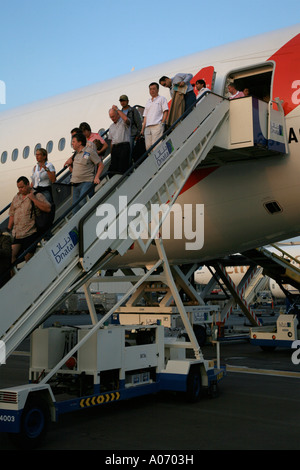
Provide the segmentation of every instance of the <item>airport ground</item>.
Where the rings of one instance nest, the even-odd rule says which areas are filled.
[[[227,376],[220,384],[218,397],[212,399],[204,395],[197,404],[189,404],[178,394],[159,394],[102,406],[60,416],[58,423],[52,424],[41,450],[101,450],[104,455],[111,456],[113,452],[124,451],[135,453],[141,451],[192,451],[199,456],[199,452],[205,450],[297,450],[300,446],[300,366],[293,364],[291,358],[292,350],[278,349],[272,352],[266,352],[244,340],[221,343],[221,362],[227,366]],[[25,343],[22,351],[17,352],[8,359],[5,368],[1,367],[0,372],[1,385],[18,385],[26,382],[29,359]],[[0,450],[15,450],[7,435],[0,435]],[[213,345],[207,345],[202,349],[206,360],[216,356]]]

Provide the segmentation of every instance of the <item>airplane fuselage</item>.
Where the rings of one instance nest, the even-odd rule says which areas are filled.
[[[180,205],[195,203],[204,204],[204,246],[199,250],[185,250],[186,239],[170,240],[166,245],[169,262],[178,264],[202,261],[297,236],[300,230],[300,221],[298,215],[300,160],[299,162],[300,130],[300,41],[299,26],[288,29],[203,52],[92,86],[9,111],[0,114],[1,208],[10,202],[16,191],[16,179],[22,175],[30,177],[35,161],[34,149],[36,145],[54,147],[48,158],[58,172],[72,152],[70,144],[70,130],[84,121],[88,122],[94,131],[108,128],[111,123],[108,112],[113,104],[118,104],[119,96],[125,93],[129,96],[130,104],[144,106],[149,96],[148,89],[150,82],[159,80],[162,75],[172,76],[179,72],[188,72],[196,75],[200,70],[212,66],[214,73],[210,86],[215,94],[226,95],[228,82],[234,79],[244,85],[251,84],[254,95],[258,95],[261,100],[265,99],[265,95],[282,100],[285,112],[288,154],[209,165],[196,170],[177,200]],[[117,261],[118,266],[131,264],[138,265],[151,264],[157,256],[155,247],[149,249],[144,256],[135,245],[134,249]],[[278,204],[279,210],[273,213],[267,210],[269,204]],[[167,90],[160,87],[160,94],[170,98]],[[283,72],[287,59],[291,66]]]

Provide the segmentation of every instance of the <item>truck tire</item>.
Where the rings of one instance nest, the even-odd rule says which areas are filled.
[[[200,400],[202,389],[202,384],[200,368],[199,366],[192,366],[187,377],[187,384],[186,397],[188,402],[190,403],[194,403]]]
[[[21,432],[12,436],[15,444],[19,447],[25,449],[33,449],[40,446],[47,432],[50,421],[50,411],[46,401],[39,397],[29,397],[23,410],[21,420]]]

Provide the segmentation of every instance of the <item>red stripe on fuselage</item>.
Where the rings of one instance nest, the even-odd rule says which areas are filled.
[[[219,168],[217,167],[212,167],[210,168],[198,169],[193,172],[182,189],[182,190],[180,194],[182,194],[188,190],[192,187],[197,184],[208,176],[213,172]]]
[[[278,97],[283,101],[283,105],[285,116],[295,109],[300,103],[300,33],[283,46],[273,55],[267,60],[274,61],[276,65],[274,72],[273,87],[273,100]]]

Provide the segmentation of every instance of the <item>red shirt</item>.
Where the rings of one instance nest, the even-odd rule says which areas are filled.
[[[97,133],[91,133],[89,139],[88,137],[88,141],[93,142],[94,140],[98,140],[103,144],[105,143],[104,139]]]

